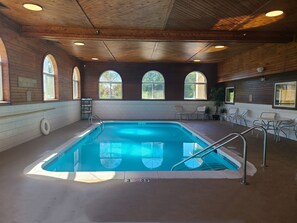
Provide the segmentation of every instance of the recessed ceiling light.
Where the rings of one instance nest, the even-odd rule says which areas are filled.
[[[222,49],[226,47],[223,45],[216,45],[215,48],[218,49]]]
[[[31,3],[24,3],[23,6],[25,8],[32,11],[41,11],[44,9],[39,5]]]
[[[264,15],[267,17],[274,17],[282,15],[284,12],[281,10],[276,10],[268,12]]]
[[[99,60],[99,58],[90,58],[93,60]]]
[[[75,45],[79,46],[83,46],[86,45],[82,42],[74,42]]]
[[[194,60],[192,61],[194,62],[200,62],[202,60],[196,59]]]

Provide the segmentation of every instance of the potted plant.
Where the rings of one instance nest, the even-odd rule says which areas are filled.
[[[214,104],[216,108],[215,113],[213,116],[214,121],[215,120],[219,120],[220,117],[219,112],[219,107],[223,105],[224,104],[225,96],[225,92],[224,87],[215,87],[211,89],[210,96],[210,100],[214,101]]]
[[[208,118],[206,119],[210,119],[210,117],[211,109],[208,107],[206,107],[205,112],[205,116]]]

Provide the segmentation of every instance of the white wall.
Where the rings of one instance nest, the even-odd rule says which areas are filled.
[[[97,115],[102,119],[116,119],[120,120],[124,119],[133,120],[141,119],[148,120],[152,120],[163,119],[161,120],[174,119],[175,117],[175,105],[182,105],[186,111],[194,112],[197,106],[201,106],[205,105],[211,107],[214,112],[213,102],[205,101],[106,101],[100,100],[102,101],[93,101],[93,114]]]
[[[0,106],[0,152],[22,143],[23,143],[37,137],[41,136],[40,125],[41,119],[45,118],[49,120],[51,127],[51,131],[55,130],[62,127],[80,120],[80,101],[68,101],[66,102],[58,102],[44,103],[21,105],[14,105]],[[29,114],[19,115],[10,116],[10,115],[23,113],[46,109],[53,108],[53,110],[46,111]]]
[[[257,104],[243,103],[236,103],[233,105],[227,104],[224,106],[228,109],[231,107],[235,107],[239,108],[239,113],[244,109],[248,109],[247,120],[248,120],[247,124],[251,127],[253,123],[254,120],[258,119],[262,112],[275,112],[279,115],[277,116],[283,118],[288,118],[293,119],[297,118],[297,111],[295,110],[280,109],[276,109],[272,108],[272,105]],[[295,134],[291,131],[288,136],[292,139],[295,140],[296,140]],[[283,134],[280,135],[283,136]]]

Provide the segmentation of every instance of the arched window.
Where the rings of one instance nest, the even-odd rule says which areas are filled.
[[[202,72],[193,71],[186,76],[184,86],[184,99],[191,100],[207,100],[207,80],[204,74],[200,73]]]
[[[10,94],[9,87],[9,83],[8,64],[8,60],[5,46],[1,38],[0,39],[0,101],[6,101],[6,102],[10,100],[9,95]]]
[[[165,99],[165,95],[164,90],[165,92],[165,82],[162,74],[157,71],[149,71],[143,76],[142,83],[142,99]]]
[[[57,79],[57,67],[56,62],[53,56],[49,54],[49,55],[46,56],[43,63],[43,92],[44,100],[50,100],[57,99],[57,90],[58,90],[56,85]]]
[[[73,81],[73,99],[79,99],[80,97],[80,72],[78,68],[79,67],[74,67],[73,72],[72,83]]]
[[[99,98],[102,99],[122,99],[122,81],[121,77],[117,72],[110,70],[103,72],[99,79]]]

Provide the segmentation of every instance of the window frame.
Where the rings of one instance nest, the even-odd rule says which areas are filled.
[[[199,71],[193,71],[189,73],[188,73],[185,78],[184,81],[184,100],[192,100],[203,101],[207,101],[208,99],[207,91],[208,83],[207,77],[201,72]],[[193,91],[197,92],[197,89],[199,89],[199,86],[205,86],[205,98],[197,98],[197,96],[195,92],[195,98],[186,98],[185,92],[186,86],[187,85],[192,85],[196,86],[194,88],[195,90]],[[186,80],[189,75],[193,73],[197,73],[201,74],[205,78],[205,82],[198,82],[186,83]]]
[[[0,101],[3,101],[4,100],[3,96],[4,92],[3,83],[3,78],[2,63],[2,58],[0,54]]]
[[[297,81],[285,81],[287,82],[282,82],[274,83],[274,90],[273,103],[273,107],[277,108],[290,109],[296,109],[297,95]],[[277,85],[288,85],[291,84],[295,85],[295,90],[294,101],[294,105],[291,106],[281,105],[276,104],[277,89]]]
[[[80,71],[78,67],[76,65],[73,69],[72,78],[72,99],[75,100],[79,100],[81,98],[80,89]],[[77,91],[76,94],[77,92],[77,97],[74,97],[75,93],[74,91],[75,89],[74,85],[78,86],[76,87]],[[77,80],[74,79],[74,75],[77,74]]]
[[[46,56],[44,56],[42,66],[42,74],[43,92],[43,101],[53,101],[58,100],[58,73],[57,64],[55,59],[53,55],[51,54],[46,54]],[[45,88],[46,90],[45,83],[45,77],[53,78],[53,83],[54,83],[53,87],[54,97],[52,98],[46,98],[46,93]],[[52,74],[45,71],[44,69],[44,65],[46,58],[49,58],[49,60],[51,63],[53,68],[53,72]]]
[[[9,71],[8,58],[6,48],[4,43],[1,37],[0,38],[0,54],[1,60],[0,58],[1,66],[0,64],[1,72],[0,80],[1,84],[0,88],[1,94],[0,103],[3,104],[9,104],[10,102],[10,83],[9,79],[10,79],[9,75]]]
[[[226,87],[225,90],[225,104],[235,104],[235,94],[236,96],[235,87],[233,86],[229,86],[231,87]],[[228,102],[228,92],[229,94],[228,90],[230,90],[233,89],[234,94],[233,101],[229,100]]]
[[[113,70],[107,70],[103,72],[102,72],[100,76],[99,75],[98,84],[98,96],[99,100],[122,100],[123,98],[123,81],[121,76],[117,71]],[[115,73],[119,76],[120,80],[119,82],[113,81],[100,81],[100,80],[105,73],[111,71]],[[120,84],[121,86],[121,98],[112,98],[112,92],[111,94],[112,85],[117,85],[115,84]],[[108,98],[102,98],[100,95],[100,84],[108,84],[109,96]]]
[[[141,96],[141,100],[165,100],[166,97],[165,92],[165,79],[163,75],[163,74],[158,71],[154,70],[149,70],[151,71],[147,71],[143,76],[142,79]],[[147,74],[148,76],[150,72],[157,72],[162,77],[163,81],[156,82],[154,81],[146,81],[144,82],[143,80]],[[163,86],[163,98],[155,98],[154,95],[154,86],[157,84],[162,84]],[[144,98],[143,92],[143,88],[145,84],[146,86],[148,83],[151,87],[151,92],[152,98]]]

